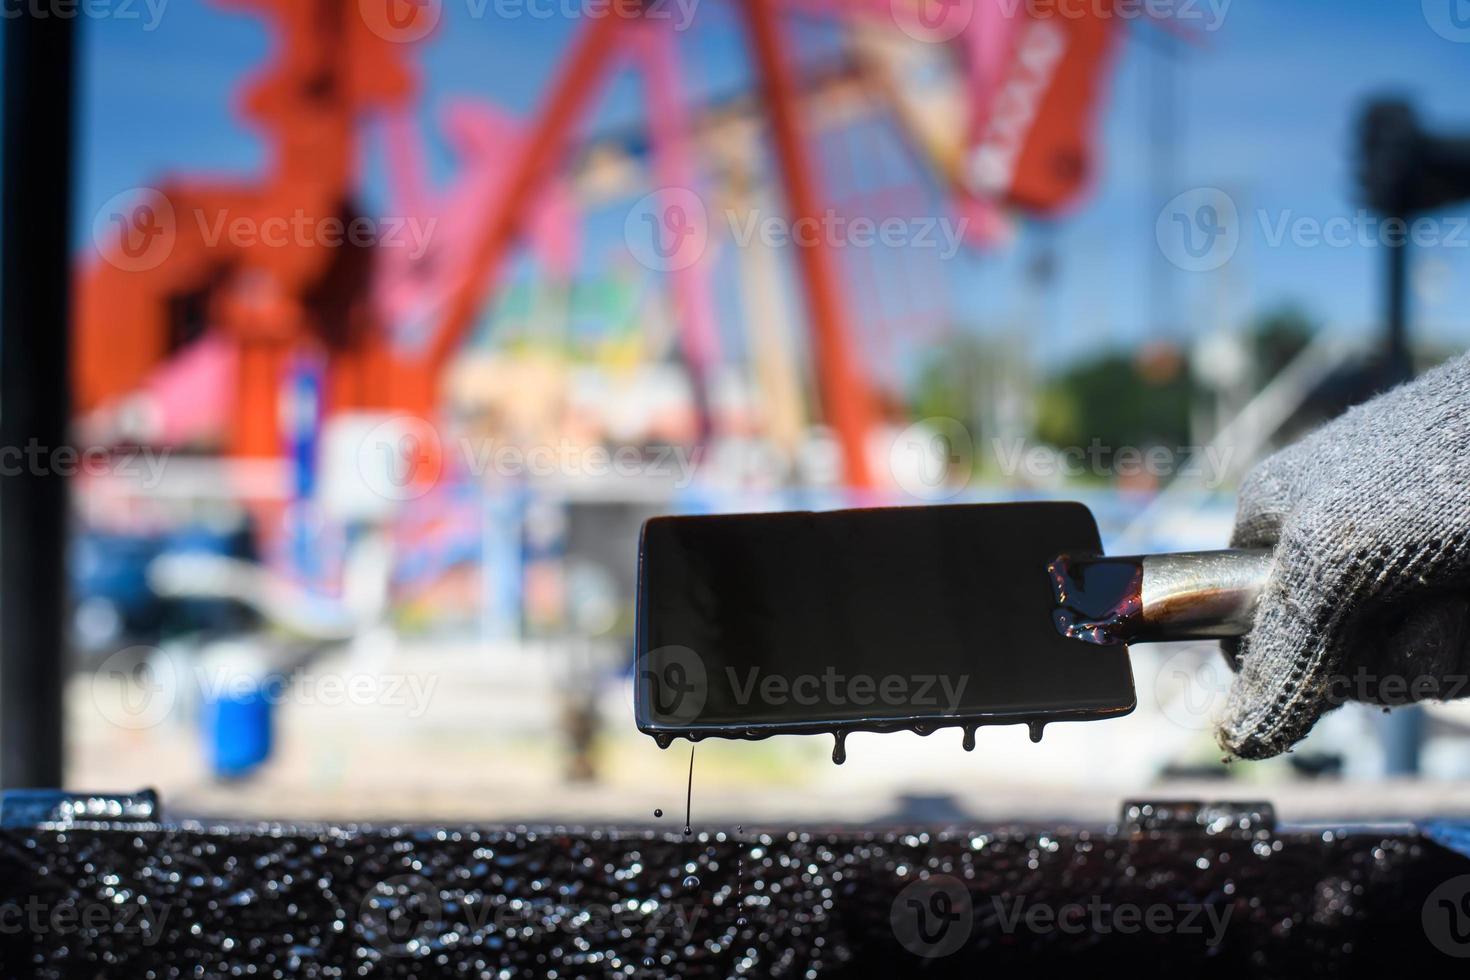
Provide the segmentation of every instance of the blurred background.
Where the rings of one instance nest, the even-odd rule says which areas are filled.
[[[1395,3],[1225,0],[114,0],[77,12],[70,218],[70,451],[34,446],[8,463],[70,486],[64,782],[77,789],[159,788],[171,811],[222,816],[654,821],[677,819],[690,758],[685,742],[663,752],[631,722],[632,605],[639,523],[652,515],[1064,498],[1093,507],[1110,553],[1222,547],[1229,537],[1237,483],[1256,460],[1354,402],[1470,345],[1470,5],[1458,0]],[[846,821],[1107,817],[1125,794],[1272,798],[1291,819],[1470,811],[1470,709],[1341,709],[1289,757],[1224,766],[1211,729],[1230,677],[1212,644],[1137,649],[1138,711],[1121,721],[1051,726],[1036,746],[1021,727],[982,729],[970,755],[956,732],[853,736],[839,768],[826,738],[699,745],[693,817]]]

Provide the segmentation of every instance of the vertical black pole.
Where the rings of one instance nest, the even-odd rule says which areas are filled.
[[[1386,328],[1384,359],[1381,377],[1377,381],[1377,390],[1386,390],[1411,378],[1413,374],[1413,364],[1409,340],[1410,332],[1408,303],[1409,245],[1406,232],[1404,239],[1393,236],[1387,249]],[[1422,749],[1425,733],[1425,721],[1422,707],[1416,705],[1398,709],[1383,721],[1380,737],[1385,759],[1385,775],[1397,777],[1416,776],[1420,770]],[[1412,214],[1404,217],[1405,228],[1412,223]]]
[[[69,260],[74,18],[23,8],[4,20],[3,159],[0,193],[0,787],[61,786],[65,597],[64,559],[68,510],[66,483],[49,464],[50,453],[66,443],[69,414]]]
[[[1409,245],[1407,240],[1399,240],[1395,236],[1387,247],[1386,334],[1384,377],[1380,383],[1382,388],[1391,387],[1413,376],[1412,361],[1409,345],[1408,301],[1408,271]],[[1406,228],[1411,223],[1412,217],[1404,218]]]

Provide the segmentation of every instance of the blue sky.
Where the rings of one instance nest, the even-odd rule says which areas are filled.
[[[1432,127],[1470,131],[1470,44],[1447,39],[1430,26],[1438,8],[1464,0],[1235,0],[1200,47],[1169,43],[1159,29],[1134,23],[1122,45],[1102,118],[1100,172],[1095,195],[1063,220],[1026,222],[1013,249],[960,259],[950,271],[961,318],[983,330],[1002,329],[1041,312],[1046,354],[1065,358],[1104,344],[1134,344],[1157,334],[1156,318],[1183,337],[1237,323],[1254,310],[1293,301],[1342,330],[1363,330],[1373,323],[1380,305],[1382,248],[1271,245],[1268,227],[1283,220],[1351,217],[1357,212],[1349,151],[1356,112],[1367,95],[1388,91],[1409,97]],[[169,0],[152,30],[139,0],[140,19],[100,18],[82,24],[81,152],[75,232],[80,248],[98,208],[121,189],[154,183],[170,172],[249,174],[262,163],[262,145],[229,111],[240,79],[258,68],[268,50],[268,36],[255,18],[187,0]],[[429,107],[463,93],[489,98],[518,114],[530,113],[572,31],[567,19],[474,19],[469,0],[445,0],[442,28],[420,48]],[[1222,269],[1191,273],[1162,264],[1154,223],[1168,197],[1199,187],[1222,187],[1240,207],[1240,249]],[[1422,335],[1453,345],[1470,347],[1470,230],[1453,246],[1421,251],[1417,319]],[[742,31],[723,0],[700,0],[695,25],[681,40],[694,98],[737,90],[747,83]],[[1161,58],[1176,61],[1175,170],[1167,187],[1151,186],[1149,108]],[[599,129],[638,121],[641,113],[635,81],[625,75],[614,84],[590,124]],[[1018,285],[1026,259],[1048,243],[1057,253],[1057,280],[1042,304]],[[1160,317],[1150,306],[1150,268],[1165,275],[1172,301]],[[797,27],[808,53],[832,42],[827,31]]]

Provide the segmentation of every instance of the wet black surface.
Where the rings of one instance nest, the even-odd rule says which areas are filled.
[[[597,829],[234,827],[89,824],[0,831],[0,968],[4,975],[54,977],[439,977],[983,976],[998,969],[1047,976],[1117,967],[1145,977],[1178,970],[1180,976],[1382,976],[1414,969],[1445,976],[1462,964],[1441,950],[1470,953],[1456,933],[1426,934],[1427,896],[1470,869],[1470,861],[1411,831],[1273,830],[1270,812],[1171,805],[1130,809],[1120,829],[904,833],[699,831],[693,834]]]

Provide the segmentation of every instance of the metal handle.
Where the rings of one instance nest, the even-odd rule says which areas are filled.
[[[1139,629],[1133,638],[1135,642],[1182,639],[1236,637],[1251,631],[1256,606],[1273,567],[1273,553],[1268,550],[1224,550],[1143,556],[1142,561],[1141,615]]]
[[[1269,550],[1230,550],[1119,557],[1085,556],[1060,556],[1050,567],[1057,607],[1054,619],[1062,634],[1091,643],[1110,644],[1243,636],[1252,626],[1256,605],[1272,570],[1273,556]]]

